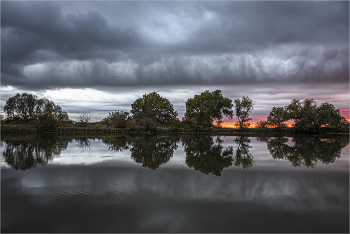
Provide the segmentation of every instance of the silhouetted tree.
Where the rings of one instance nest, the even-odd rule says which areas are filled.
[[[83,112],[77,119],[81,126],[82,125],[85,129],[87,126],[89,121],[91,120],[92,114],[91,114],[88,112]]]
[[[273,126],[277,126],[277,128],[281,128],[283,126],[283,122],[287,121],[288,119],[288,113],[285,111],[283,107],[273,107],[267,118],[267,123]]]
[[[243,96],[242,99],[237,98],[237,99],[234,100],[234,104],[236,115],[236,116],[238,120],[236,124],[240,129],[242,132],[243,128],[249,127],[250,125],[249,120],[250,122],[251,118],[249,118],[249,111],[250,113],[253,109],[254,102],[247,96]]]
[[[321,125],[328,125],[332,127],[339,127],[343,125],[345,119],[340,114],[339,109],[336,109],[333,104],[327,103],[323,103],[318,107],[314,99],[306,99],[302,102],[298,99],[293,99],[289,105],[285,107],[287,113],[288,119],[294,120],[295,124],[295,129],[299,131],[318,131],[321,127]]]

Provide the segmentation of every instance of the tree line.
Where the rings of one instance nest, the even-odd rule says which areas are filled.
[[[235,113],[236,121],[235,125],[241,130],[250,126],[250,121],[252,120],[249,116],[253,109],[254,103],[250,97],[246,96],[232,100],[223,96],[220,89],[211,92],[207,91],[186,100],[186,111],[184,116],[181,121],[177,118],[178,114],[174,109],[173,104],[166,98],[162,97],[156,92],[145,94],[132,103],[130,113],[118,110],[110,112],[108,116],[98,123],[110,127],[136,129],[154,130],[158,127],[166,127],[176,129],[186,128],[189,129],[208,129],[221,126],[223,118],[233,119]],[[318,131],[323,126],[334,128],[348,127],[349,123],[345,118],[340,115],[339,109],[336,109],[333,104],[325,102],[318,106],[313,99],[307,99],[303,101],[299,99],[292,99],[290,104],[284,107],[273,107],[267,117],[267,121],[261,121],[257,123],[260,128],[273,127],[280,129],[286,126],[285,122],[290,120],[294,121],[294,128],[298,131]],[[57,105],[45,98],[40,99],[35,95],[24,93],[18,94],[8,99],[4,107],[4,111],[7,116],[6,121],[3,117],[1,122],[8,123],[27,123],[34,124],[39,131],[48,131],[63,125],[73,124],[68,118],[68,114]],[[84,112],[77,119],[78,124],[83,127],[87,127],[92,116],[90,113]]]

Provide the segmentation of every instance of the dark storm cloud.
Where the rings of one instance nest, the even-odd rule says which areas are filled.
[[[320,80],[347,81],[349,76],[349,2],[343,2],[156,2],[1,2],[1,34],[2,84],[37,90],[50,88],[71,87],[99,87],[131,85],[208,84],[247,82],[262,82]]]

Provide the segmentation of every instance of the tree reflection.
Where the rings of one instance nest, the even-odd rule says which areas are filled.
[[[101,140],[109,147],[108,150],[109,150],[117,152],[121,152],[124,150],[129,149],[129,146],[127,137],[123,136],[118,136],[114,137],[107,137]]]
[[[130,149],[131,157],[134,161],[138,163],[142,163],[142,166],[155,170],[159,168],[163,164],[167,163],[173,155],[174,151],[178,147],[176,143],[179,141],[179,138],[175,136],[148,136],[146,137],[142,137],[138,138],[136,137],[130,138],[129,145],[132,145],[132,148]]]
[[[252,148],[249,143],[250,143],[250,139],[247,137],[241,136],[239,137],[238,137],[234,140],[237,144],[237,148],[236,152],[234,165],[238,167],[242,167],[244,169],[248,169],[252,166],[254,161],[253,159],[253,155],[250,153],[249,152],[249,148]]]
[[[16,170],[24,170],[36,167],[38,165],[45,165],[52,160],[54,156],[59,156],[63,150],[67,149],[68,144],[69,140],[65,138],[58,138],[49,134],[48,136],[7,137],[2,136],[2,140],[6,145],[3,154],[6,163],[10,166]]]
[[[77,145],[80,149],[83,152],[87,152],[85,151],[90,152],[91,150],[91,146],[90,148],[91,143],[90,139],[88,137],[84,136],[80,136],[75,138],[75,141]]]
[[[186,136],[181,139],[183,143],[185,149],[186,155],[186,164],[191,168],[198,170],[207,175],[212,174],[220,177],[222,170],[232,165],[233,158],[232,157],[233,153],[233,149],[231,146],[225,149],[221,144],[222,141],[218,137],[214,143],[213,137],[208,136],[195,136],[197,137],[190,136]]]
[[[329,164],[334,162],[338,158],[340,158],[341,153],[341,149],[345,147],[349,140],[347,137],[341,136],[329,138],[325,138],[304,136],[292,137],[292,145],[287,144],[289,138],[282,137],[278,137],[258,138],[262,141],[267,143],[267,147],[269,151],[274,159],[282,159],[289,160],[293,167],[299,167],[303,165],[309,168],[313,168],[317,163],[319,161],[324,164]]]

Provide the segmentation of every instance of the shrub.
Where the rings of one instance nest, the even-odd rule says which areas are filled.
[[[38,117],[37,124],[38,131],[43,132],[49,132],[56,131],[56,130],[59,125],[59,121],[52,112],[49,111],[39,115]]]
[[[127,128],[132,130],[135,129],[136,125],[136,120],[130,119],[129,119],[126,124],[127,124]]]
[[[115,127],[118,128],[126,128],[127,127],[127,123],[125,119],[121,118],[119,118],[116,122]]]
[[[156,129],[156,127],[153,120],[149,118],[144,118],[146,119],[142,119],[141,122],[141,126],[145,128],[146,131],[150,131],[151,129],[151,131]]]

